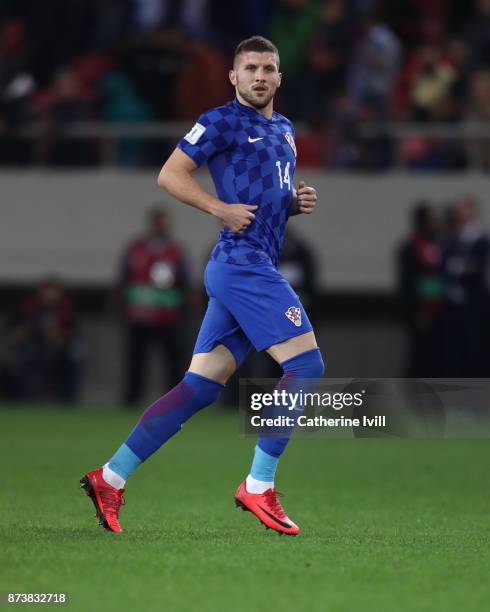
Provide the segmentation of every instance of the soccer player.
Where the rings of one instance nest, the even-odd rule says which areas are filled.
[[[324,364],[310,323],[297,295],[276,269],[288,216],[313,212],[317,198],[315,189],[300,181],[297,189],[292,188],[296,157],[293,126],[287,118],[273,111],[273,97],[282,79],[277,48],[264,37],[255,36],[238,44],[229,78],[237,93],[234,101],[204,113],[180,142],[159,173],[158,184],[179,200],[219,219],[224,225],[205,271],[205,285],[209,298],[208,306],[196,343],[190,365],[181,382],[147,409],[127,439],[104,466],[88,473],[81,480],[81,484],[94,503],[99,521],[108,531],[121,532],[118,516],[125,483],[134,470],[181,428],[193,414],[216,401],[229,378],[244,360],[253,345],[257,351],[265,350],[283,368],[283,376],[279,382],[280,389],[306,389],[307,380],[323,377]],[[259,435],[250,471],[235,493],[235,504],[255,514],[265,526],[284,534],[297,535],[300,529],[286,514],[276,496],[274,478],[278,461],[288,442],[290,431],[280,435]],[[193,172],[204,163],[209,167],[218,198],[204,191],[193,177]]]

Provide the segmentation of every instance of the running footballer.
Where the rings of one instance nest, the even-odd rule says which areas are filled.
[[[245,359],[251,348],[268,353],[284,370],[278,388],[307,388],[311,380],[323,377],[324,364],[308,317],[297,295],[276,269],[289,216],[313,213],[317,199],[316,190],[300,181],[296,190],[293,186],[296,158],[294,127],[288,119],[273,110],[273,99],[281,80],[278,51],[271,42],[259,35],[238,44],[229,78],[235,89],[235,100],[205,112],[179,143],[161,170],[158,184],[179,200],[219,219],[224,227],[212,252],[205,271],[204,281],[209,300],[189,366],[181,382],[146,410],[126,440],[104,466],[87,473],[81,480],[82,486],[94,503],[99,521],[109,531],[120,532],[119,511],[126,481],[135,470],[181,428],[183,423],[198,411],[216,401],[228,380]],[[277,464],[289,440],[289,431],[282,436],[259,435],[249,474],[235,492],[235,504],[253,513],[268,527],[285,534],[296,535],[300,529],[287,515],[277,499],[274,480]],[[216,196],[207,193],[193,178],[193,172],[203,164],[207,165],[215,186]]]

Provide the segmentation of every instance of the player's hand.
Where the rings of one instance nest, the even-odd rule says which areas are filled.
[[[252,222],[256,218],[252,211],[255,211],[258,207],[257,205],[239,204],[225,204],[221,213],[220,218],[224,225],[230,229],[235,233],[239,233],[246,229]]]
[[[296,193],[298,208],[301,213],[308,214],[312,213],[316,205],[317,199],[317,195],[316,190],[312,187],[306,186],[304,181],[300,181]]]

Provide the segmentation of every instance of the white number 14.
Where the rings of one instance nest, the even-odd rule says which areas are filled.
[[[284,174],[282,174],[281,160],[276,161],[276,166],[278,170],[280,185],[281,190],[284,185],[287,185],[287,190],[291,190],[290,174],[289,172],[290,164],[289,160],[286,164],[284,170]]]

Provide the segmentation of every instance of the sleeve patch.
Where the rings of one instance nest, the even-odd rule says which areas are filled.
[[[191,144],[194,145],[196,144],[206,129],[206,127],[199,123],[196,123],[189,132],[185,135],[184,139]]]

